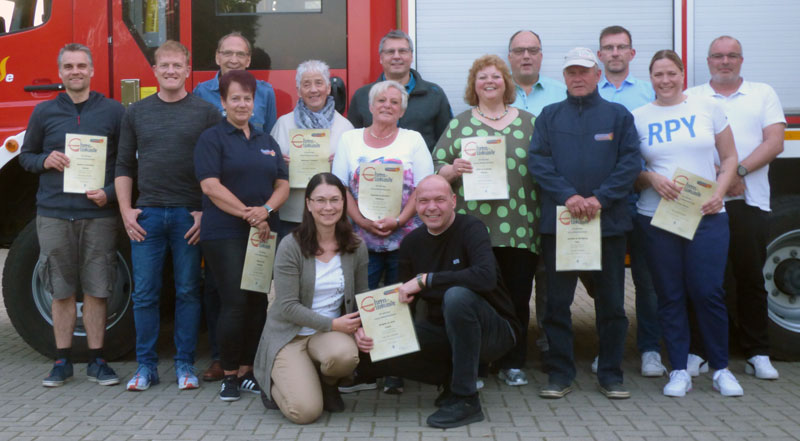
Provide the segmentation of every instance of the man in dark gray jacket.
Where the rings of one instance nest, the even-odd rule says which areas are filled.
[[[417,131],[423,136],[426,144],[431,151],[452,118],[449,102],[441,87],[431,82],[425,81],[416,70],[410,68],[413,57],[413,45],[411,39],[404,31],[392,30],[380,41],[379,52],[380,61],[384,71],[376,82],[387,80],[394,80],[404,85],[409,95],[407,108],[403,116],[399,121],[399,127]],[[351,100],[347,116],[356,129],[372,125],[372,115],[369,109],[368,93],[375,81],[358,89]]]
[[[576,374],[574,362],[570,306],[573,300],[578,271],[556,271],[556,205],[564,205],[574,217],[591,219],[599,214],[601,222],[602,271],[591,272],[595,293],[599,349],[598,381],[602,392],[609,398],[627,398],[631,395],[624,386],[621,367],[627,323],[624,308],[624,282],[625,232],[633,227],[625,202],[641,169],[638,138],[630,112],[621,105],[606,101],[598,95],[597,84],[601,75],[594,53],[586,48],[575,48],[567,53],[563,69],[568,95],[566,100],[545,107],[536,122],[529,155],[529,169],[542,188],[542,217],[540,226],[544,261],[548,280],[547,303],[543,325],[550,345],[545,361],[550,381],[540,391],[540,396],[547,398],[561,398],[572,390],[571,384]]]
[[[119,384],[119,379],[103,358],[102,352],[106,319],[106,301],[111,293],[116,265],[116,237],[117,233],[116,198],[113,173],[121,120],[124,110],[121,104],[89,89],[94,70],[90,50],[85,46],[70,42],[58,54],[58,69],[65,91],[54,99],[37,105],[30,119],[19,158],[20,165],[27,171],[39,174],[36,223],[40,247],[39,274],[46,290],[52,293],[52,318],[57,352],[54,367],[42,383],[47,387],[59,387],[73,376],[71,357],[72,336],[76,321],[76,296],[79,285],[83,291],[82,319],[86,332],[89,351],[88,379],[103,385]],[[65,189],[65,169],[80,167],[77,161],[71,161],[65,151],[67,144],[72,152],[98,152],[94,161],[105,159],[102,183],[86,183],[85,190],[78,192],[70,186]]]

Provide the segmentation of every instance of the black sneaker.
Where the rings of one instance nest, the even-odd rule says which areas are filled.
[[[321,382],[321,387],[323,402],[323,409],[332,413],[343,412],[346,408],[345,404],[342,399],[339,391],[337,385],[329,385],[322,381]]]
[[[228,375],[223,378],[219,395],[219,398],[224,401],[236,401],[240,399],[239,382],[236,375]]]
[[[88,364],[87,369],[87,376],[89,381],[96,382],[100,385],[105,386],[116,385],[120,383],[119,378],[114,371],[106,362],[103,358],[98,358]]]
[[[453,399],[439,409],[427,418],[427,425],[438,428],[453,428],[484,420],[484,415],[481,408],[479,397],[476,393],[474,396],[468,397],[454,396]]]
[[[73,377],[73,365],[64,359],[57,359],[55,362],[48,376],[42,382],[43,386],[48,387],[58,387],[62,385]]]
[[[279,406],[264,393],[263,389],[260,393],[262,403],[266,409],[271,410],[279,410]]]
[[[392,376],[386,376],[384,379],[383,388],[383,392],[387,394],[394,395],[401,395],[404,391],[404,382],[403,378]]]
[[[552,399],[562,398],[573,390],[571,385],[563,385],[556,383],[551,382],[541,388],[539,392],[539,396],[543,398],[547,398]]]
[[[239,390],[244,392],[248,392],[256,394],[260,394],[261,390],[259,385],[256,380],[252,371],[248,371],[244,376],[238,378],[239,386]]]
[[[373,390],[377,388],[376,380],[373,378],[362,377],[357,374],[352,378],[348,378],[342,379],[339,383],[338,389],[340,393],[352,393],[364,390]]]
[[[612,399],[626,399],[630,398],[631,394],[625,387],[622,383],[612,383],[614,384],[603,385],[599,385],[600,390],[607,398]]]
[[[457,396],[453,395],[450,389],[449,384],[444,385],[440,386],[441,390],[440,394],[437,397],[434,402],[434,405],[438,408],[445,406],[451,403],[452,399],[457,399]]]

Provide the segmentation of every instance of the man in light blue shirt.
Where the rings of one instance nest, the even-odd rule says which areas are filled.
[[[604,66],[604,72],[598,84],[599,94],[606,100],[621,104],[630,111],[655,100],[655,94],[650,82],[637,79],[630,74],[629,66],[636,53],[633,47],[630,32],[622,26],[610,26],[600,31],[598,57]],[[660,359],[660,339],[661,333],[657,313],[657,298],[645,259],[645,237],[638,224],[634,223],[634,230],[627,233],[628,247],[630,251],[632,277],[634,282],[636,298],[637,334],[637,347],[641,355],[641,375],[646,376],[660,376],[667,372]],[[629,197],[629,209],[635,217],[635,204],[638,199],[638,193],[632,193]],[[592,368],[596,371],[596,361]]]
[[[215,60],[221,70],[211,79],[197,85],[193,93],[218,108],[223,116],[226,116],[220,100],[219,78],[230,70],[245,70],[250,66],[252,49],[250,42],[240,32],[233,32],[222,37],[219,41]],[[257,129],[269,134],[277,119],[276,100],[272,85],[262,80],[257,80],[254,102],[253,116],[249,120]]]
[[[558,81],[539,74],[543,57],[540,38],[535,32],[528,30],[520,30],[513,34],[509,42],[509,49],[508,58],[511,68],[516,91],[516,99],[512,106],[525,110],[537,116],[541,113],[542,108],[547,105],[564,100],[566,96],[566,86]]]
[[[602,31],[600,37],[600,49],[597,53],[599,59],[604,66],[603,74],[598,85],[599,94],[608,101],[622,104],[630,111],[655,100],[655,94],[650,82],[637,79],[630,74],[629,65],[636,53],[633,47],[629,31],[620,26],[609,26]]]

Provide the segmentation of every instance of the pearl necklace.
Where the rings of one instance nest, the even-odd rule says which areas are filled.
[[[373,137],[380,140],[384,140],[389,138],[395,134],[394,128],[388,135],[381,137],[377,136],[373,133],[371,127],[369,130],[368,128],[368,133]]]
[[[481,111],[479,106],[475,106],[475,109],[478,114],[482,117],[491,121],[497,121],[505,117],[508,113],[508,106],[506,105],[504,109],[504,112],[499,116],[495,117],[491,117],[486,115]]]

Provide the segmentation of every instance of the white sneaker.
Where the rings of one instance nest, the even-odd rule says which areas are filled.
[[[528,381],[525,372],[520,369],[511,368],[507,369],[500,369],[498,375],[499,379],[504,380],[507,385],[512,386],[518,386],[527,385]]]
[[[480,390],[484,388],[485,385],[483,380],[479,378],[479,379],[476,380],[476,390]]]
[[[663,389],[663,393],[665,396],[678,397],[682,397],[692,389],[692,381],[691,377],[686,370],[673,370],[669,375],[670,380]]]
[[[686,371],[693,377],[697,377],[701,373],[707,373],[709,370],[708,362],[701,357],[692,353],[688,354],[687,365]]]
[[[772,365],[768,356],[764,355],[757,355],[748,359],[745,368],[746,374],[755,375],[756,378],[774,380],[779,378],[779,373]]]
[[[596,374],[598,370],[599,355],[595,357],[591,365],[591,369],[592,373]]]
[[[713,388],[718,391],[724,396],[742,396],[744,391],[732,373],[726,368],[715,371],[713,378]]]
[[[660,377],[666,373],[666,369],[661,360],[661,355],[655,351],[646,351],[641,356],[641,375],[645,377]]]

